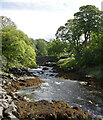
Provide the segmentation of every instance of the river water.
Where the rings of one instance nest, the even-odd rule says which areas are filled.
[[[81,84],[83,82],[76,80],[68,80],[63,78],[57,77],[56,78],[57,73],[54,73],[52,69],[52,67],[48,67],[48,70],[43,70],[43,69],[42,65],[40,68],[36,69],[31,69],[30,71],[32,72],[42,80],[46,81],[44,82],[46,83],[42,83],[39,87],[28,87],[19,91],[18,94],[31,98],[36,101],[44,99],[47,100],[59,100],[67,102],[70,106],[75,105],[79,106],[86,111],[90,112],[91,113],[93,117],[97,116],[101,118],[103,117],[103,95],[102,90],[98,90],[95,88],[90,87],[92,86],[85,86]]]

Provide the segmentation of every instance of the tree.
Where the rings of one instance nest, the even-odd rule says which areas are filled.
[[[72,66],[77,66],[77,68],[82,67],[98,66],[103,65],[103,45],[103,12],[99,11],[95,6],[89,5],[84,6],[80,7],[79,12],[78,12],[74,14],[74,19],[72,19],[68,20],[66,24],[64,26],[60,26],[57,31],[56,36],[56,38],[61,40],[64,42],[69,42],[70,50],[74,53],[75,61],[70,61],[68,64],[71,64],[72,62]],[[67,60],[65,65],[67,66]]]
[[[48,54],[51,55],[55,56],[60,57],[66,52],[67,43],[64,43],[60,40],[54,40],[51,42],[49,42],[48,49]]]
[[[76,25],[76,20],[75,19],[71,19],[66,22],[68,23],[65,23],[65,26],[60,26],[56,33],[56,38],[62,40],[64,42],[69,42],[70,43],[70,47],[71,51],[75,51],[75,52],[77,55],[80,51],[79,44],[80,46],[80,38],[82,33],[81,32],[78,28],[77,23]]]
[[[86,47],[89,40],[90,43],[92,36],[91,38],[91,34],[92,32],[96,33],[100,31],[101,29],[101,21],[102,13],[103,12],[99,11],[99,9],[92,5],[85,5],[87,6],[83,6],[79,8],[80,11],[74,14],[74,18],[75,18],[77,23],[76,24],[78,25],[78,29],[80,29],[82,33],[83,35],[84,33],[84,38],[85,38],[83,42],[85,45]]]
[[[98,10],[95,6],[89,5],[87,5],[85,6],[80,7],[80,11],[74,14],[74,19],[71,19],[66,22],[64,26],[60,26],[57,31],[56,34],[56,38],[62,40],[64,42],[68,41],[69,42],[71,46],[71,50],[74,50],[75,54],[77,55],[81,54],[82,50],[87,47],[89,42],[89,45],[92,38],[92,33],[94,33],[98,34],[101,29],[102,12]],[[83,38],[84,35],[84,40]],[[84,46],[85,44],[85,47]]]
[[[7,26],[11,26],[16,28],[16,24],[12,21],[10,20],[12,19],[5,17],[7,16],[0,16],[0,29],[1,29]]]
[[[37,39],[32,42],[35,44],[35,48],[37,56],[47,56],[48,54],[48,42],[46,40],[42,39]]]
[[[17,28],[8,26],[4,28],[3,27],[1,31],[2,35],[2,54],[6,57],[8,65],[11,66],[22,66],[20,65],[27,67],[36,67],[36,65],[35,58],[36,54],[31,44],[32,43],[31,39],[27,37],[27,35],[22,32],[23,31],[17,30],[15,29]]]

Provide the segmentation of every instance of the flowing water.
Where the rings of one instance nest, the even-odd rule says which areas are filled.
[[[48,67],[48,70],[42,70],[43,67],[36,69],[31,69],[31,73],[32,72],[40,78],[40,79],[45,81],[45,83],[43,83],[38,87],[28,87],[19,91],[18,93],[20,94],[28,97],[31,98],[36,101],[44,99],[47,100],[59,100],[67,102],[70,106],[75,105],[79,106],[85,110],[91,113],[95,118],[95,116],[99,116],[101,119],[103,116],[103,97],[102,90],[97,90],[95,87],[95,89],[90,86],[85,86],[79,83],[81,83],[81,82],[77,80],[67,80],[63,78],[57,77],[56,78],[57,73],[55,73],[52,71],[52,67]]]

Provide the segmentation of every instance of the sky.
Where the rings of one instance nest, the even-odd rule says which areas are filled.
[[[74,13],[78,12],[80,7],[84,5],[94,5],[101,10],[101,3],[103,0],[0,0],[0,15],[6,16],[12,20],[17,26],[17,28],[21,30],[31,38],[35,39],[39,39],[39,38],[47,40],[54,39],[55,39],[55,34],[58,28],[66,23],[68,19],[73,19],[73,17]]]

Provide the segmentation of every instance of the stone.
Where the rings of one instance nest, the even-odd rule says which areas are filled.
[[[73,106],[72,109],[78,110],[80,109],[76,106]]]
[[[18,84],[21,86],[25,86],[25,84],[23,83]]]
[[[0,118],[2,118],[2,114],[3,108],[4,107],[0,106]]]
[[[21,67],[11,67],[10,69],[9,67],[9,72],[15,75],[16,76],[21,76],[26,75],[31,76],[33,74],[30,72],[29,71],[27,68]]]
[[[51,114],[47,114],[45,118],[47,120],[55,120],[55,115]]]
[[[3,99],[3,94],[0,94],[0,99]]]
[[[19,113],[16,111],[12,111],[12,114],[18,118],[19,117]]]
[[[8,95],[12,97],[13,97],[13,93],[11,92],[9,92]]]
[[[66,114],[62,112],[58,112],[57,115],[57,120],[68,120],[68,118]]]
[[[2,83],[4,85],[8,85],[9,82],[7,80],[3,80]]]
[[[49,70],[47,69],[49,68],[45,67],[41,70]]]
[[[26,81],[21,79],[21,80],[18,81],[20,82],[26,82]]]
[[[13,106],[9,106],[9,107],[5,109],[5,113],[12,113],[13,109]]]
[[[16,78],[13,74],[9,74],[8,77],[9,78],[15,80]]]
[[[5,118],[9,118],[9,114],[5,112],[6,110],[6,108],[3,108],[3,117]]]
[[[70,111],[66,111],[66,114],[69,116],[67,117],[72,117],[72,115]]]
[[[49,76],[54,76],[54,74],[50,74]]]

